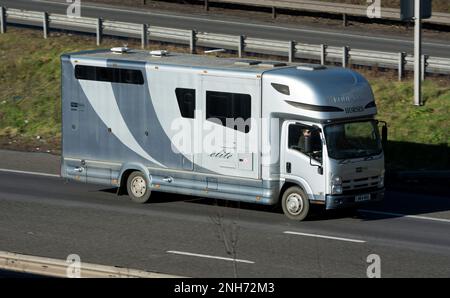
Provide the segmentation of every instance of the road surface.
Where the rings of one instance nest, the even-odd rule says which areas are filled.
[[[381,258],[381,277],[450,277],[450,198],[408,194],[389,191],[383,205],[359,211],[354,217],[343,213],[316,213],[308,221],[298,222],[290,221],[282,214],[263,207],[220,202],[192,197],[155,193],[153,203],[142,205],[134,204],[124,196],[117,197],[114,189],[65,181],[58,177],[59,157],[45,154],[0,151],[0,250],[30,255],[64,259],[70,254],[78,254],[84,262],[138,269],[190,277],[234,277],[233,259],[218,236],[224,231],[228,235],[237,235],[237,276],[242,277],[366,277],[368,255],[376,254]],[[225,228],[221,230],[217,224],[217,217],[221,217]]]

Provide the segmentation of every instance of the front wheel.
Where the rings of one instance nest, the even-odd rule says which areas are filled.
[[[141,172],[136,171],[131,173],[127,180],[127,191],[129,196],[133,202],[140,203],[142,204],[147,202],[149,200],[151,193],[151,191],[148,185],[147,181],[145,177]]]
[[[284,214],[289,218],[293,220],[301,221],[305,219],[309,212],[310,205],[309,204],[309,199],[303,190],[300,187],[294,186],[287,189],[284,193],[282,197],[281,203]]]

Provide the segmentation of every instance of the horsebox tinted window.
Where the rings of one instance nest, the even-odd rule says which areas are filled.
[[[176,87],[175,91],[180,111],[182,117],[187,118],[194,118],[195,104],[195,89],[177,88]]]
[[[247,94],[232,93],[211,91],[206,91],[206,119],[214,118],[219,119],[223,126],[227,126],[227,119],[233,120],[240,119],[244,121],[246,125],[228,125],[229,127],[243,132],[248,133],[250,129],[251,107],[251,96]]]
[[[144,81],[142,73],[140,70],[117,68],[103,67],[80,65],[75,66],[75,78],[83,80],[88,80],[117,83],[136,84],[143,85]]]

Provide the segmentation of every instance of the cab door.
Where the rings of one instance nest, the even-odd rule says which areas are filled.
[[[322,134],[318,128],[304,123],[292,121],[288,121],[283,124],[281,148],[282,155],[281,160],[281,172],[286,181],[297,182],[305,191],[309,195],[310,199],[319,200],[325,200],[325,172],[323,158],[323,151],[322,147],[323,141]],[[311,138],[312,153],[305,153],[305,135],[308,135],[308,130]]]

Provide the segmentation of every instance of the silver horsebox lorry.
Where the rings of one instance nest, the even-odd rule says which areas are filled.
[[[365,78],[358,73],[348,69],[315,65],[223,58],[208,56],[114,48],[62,55],[62,155],[61,176],[68,179],[117,187],[127,192],[132,201],[143,203],[151,199],[151,193],[155,191],[271,205],[280,204],[287,217],[296,220],[303,220],[309,212],[310,204],[320,204],[326,209],[357,206],[363,202],[383,200],[384,192],[384,158],[382,144],[387,135],[386,124],[379,130],[379,122],[374,117],[377,111],[372,90]]]

